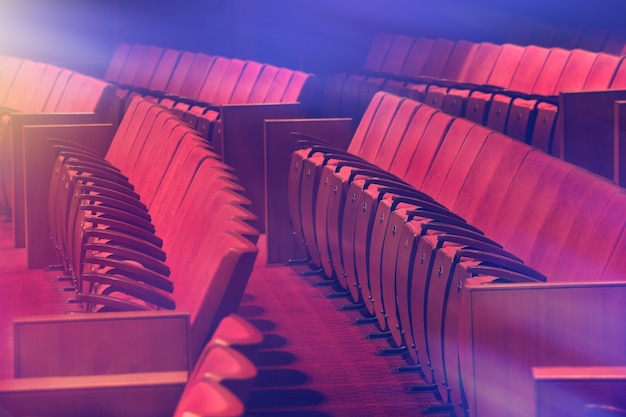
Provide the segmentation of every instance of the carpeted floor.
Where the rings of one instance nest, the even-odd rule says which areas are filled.
[[[249,416],[335,416],[414,416],[424,411],[428,405],[440,403],[431,392],[409,393],[410,388],[426,384],[419,374],[393,374],[394,369],[409,363],[401,356],[377,356],[381,349],[390,346],[386,339],[367,339],[368,335],[378,329],[372,324],[354,326],[353,321],[363,315],[358,311],[339,311],[348,301],[344,299],[328,299],[327,295],[334,290],[330,287],[314,285],[322,278],[298,276],[305,267],[266,266],[262,239],[259,243],[261,251],[239,312],[263,330],[271,346],[261,352],[262,360],[254,359],[261,372],[247,408]]]

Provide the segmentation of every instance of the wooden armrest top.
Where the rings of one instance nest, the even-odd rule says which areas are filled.
[[[472,277],[466,280],[464,287],[468,290],[475,291],[505,291],[517,289],[529,289],[570,288],[591,287],[598,288],[605,287],[609,288],[614,287],[626,287],[626,282],[622,281],[591,281],[569,282],[556,282],[552,281],[535,283],[524,283],[504,284],[492,283],[494,284],[484,285],[481,281],[474,282]]]
[[[138,386],[179,385],[185,385],[189,374],[185,371],[170,371],[168,372],[152,372],[120,374],[98,375],[46,377],[28,378],[21,378],[0,380],[0,392],[7,393],[12,392],[35,391],[55,391],[75,389],[109,388]]]
[[[562,380],[567,379],[578,380],[582,379],[622,380],[626,380],[626,366],[605,366],[589,367],[585,366],[563,367],[547,367],[541,366],[532,368],[533,376],[535,380],[552,380],[557,379]]]
[[[190,313],[182,311],[148,311],[144,312],[115,312],[104,314],[78,313],[74,314],[65,314],[42,316],[27,316],[14,318],[13,322],[23,324],[35,323],[58,322],[96,321],[125,320],[133,320],[142,319],[187,317]]]

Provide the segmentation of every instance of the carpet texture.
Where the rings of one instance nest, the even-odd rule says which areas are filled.
[[[361,325],[351,323],[363,315],[358,311],[340,311],[341,307],[349,302],[345,299],[328,299],[327,295],[334,289],[315,285],[321,278],[299,276],[299,272],[307,268],[265,265],[264,243],[261,239],[259,257],[246,291],[239,313],[265,332],[265,342],[271,345],[261,350],[258,358],[253,358],[260,370],[255,389],[247,405],[248,416],[312,416],[412,416],[420,414],[431,404],[442,404],[431,392],[407,393],[412,387],[426,385],[420,374],[393,374],[394,369],[409,364],[403,356],[376,356],[380,350],[390,346],[386,339],[366,339],[369,334],[378,330],[373,324]]]

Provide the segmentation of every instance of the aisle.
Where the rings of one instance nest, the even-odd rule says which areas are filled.
[[[264,265],[265,255],[262,248],[246,292],[239,313],[257,325],[265,334],[269,345],[255,360],[260,371],[257,386],[248,404],[248,415],[257,417],[318,416],[414,416],[437,401],[432,393],[406,393],[413,385],[425,385],[419,374],[392,375],[392,370],[407,363],[401,356],[375,356],[379,350],[390,345],[383,339],[366,339],[367,335],[375,330],[374,325],[351,325],[352,321],[362,315],[357,311],[343,312],[338,309],[348,301],[344,299],[327,299],[326,295],[333,289],[312,285],[321,278],[299,276],[296,268]],[[264,248],[263,237],[258,246]]]

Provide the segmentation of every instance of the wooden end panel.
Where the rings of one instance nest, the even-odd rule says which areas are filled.
[[[189,364],[189,314],[181,312],[156,312],[81,314],[20,318],[14,320],[15,358],[15,377],[67,376],[143,372],[188,371],[193,364]]]
[[[24,185],[24,176],[23,133],[24,126],[43,125],[76,124],[91,124],[95,123],[95,115],[92,113],[12,113],[10,120],[10,128],[8,134],[7,140],[11,141],[9,147],[12,151],[13,179],[13,191],[11,199],[13,205],[12,210],[14,230],[14,242],[16,247],[25,247],[26,242],[25,231],[25,219],[24,200],[25,196]]]
[[[78,143],[89,147],[99,154],[104,155],[110,144],[114,133],[112,125],[108,124],[84,125],[29,125],[23,127],[24,177],[25,196],[24,201],[25,207],[24,211],[25,235],[28,263],[29,268],[44,268],[48,265],[58,263],[57,259],[49,238],[50,227],[47,214],[50,179],[55,159],[55,151],[49,143],[47,138],[56,138]]]
[[[216,127],[216,135],[222,142],[222,154],[226,163],[235,168],[241,184],[245,189],[246,195],[252,202],[252,211],[259,218],[255,225],[260,232],[264,232],[265,221],[264,154],[265,120],[274,119],[290,119],[299,117],[302,110],[299,103],[285,103],[281,104],[260,104],[226,105],[221,107],[220,120]]]
[[[287,190],[287,183],[289,164],[291,153],[297,149],[297,142],[291,136],[292,132],[303,133],[326,141],[342,149],[346,149],[351,138],[351,119],[312,119],[268,120],[265,124],[265,144],[264,148],[265,156],[265,229],[267,237],[267,263],[283,263],[290,259],[299,259],[306,256],[306,248],[294,239],[289,220],[289,212]]]
[[[626,283],[528,284],[510,284],[472,285],[470,278],[464,287],[463,313],[459,329],[460,347],[460,362],[463,383],[470,407],[470,414],[485,417],[534,415],[534,392],[531,368],[539,366],[626,366],[626,328],[622,325],[626,306]]]
[[[570,92],[561,93],[559,110],[562,114],[563,132],[563,148],[560,155],[564,155],[565,160],[611,180],[614,178],[613,166],[614,156],[613,138],[614,134],[614,101],[626,99],[626,90],[606,90],[602,91]]]
[[[615,121],[614,130],[614,175],[613,180],[622,187],[626,186],[626,101],[616,101],[614,104]]]

